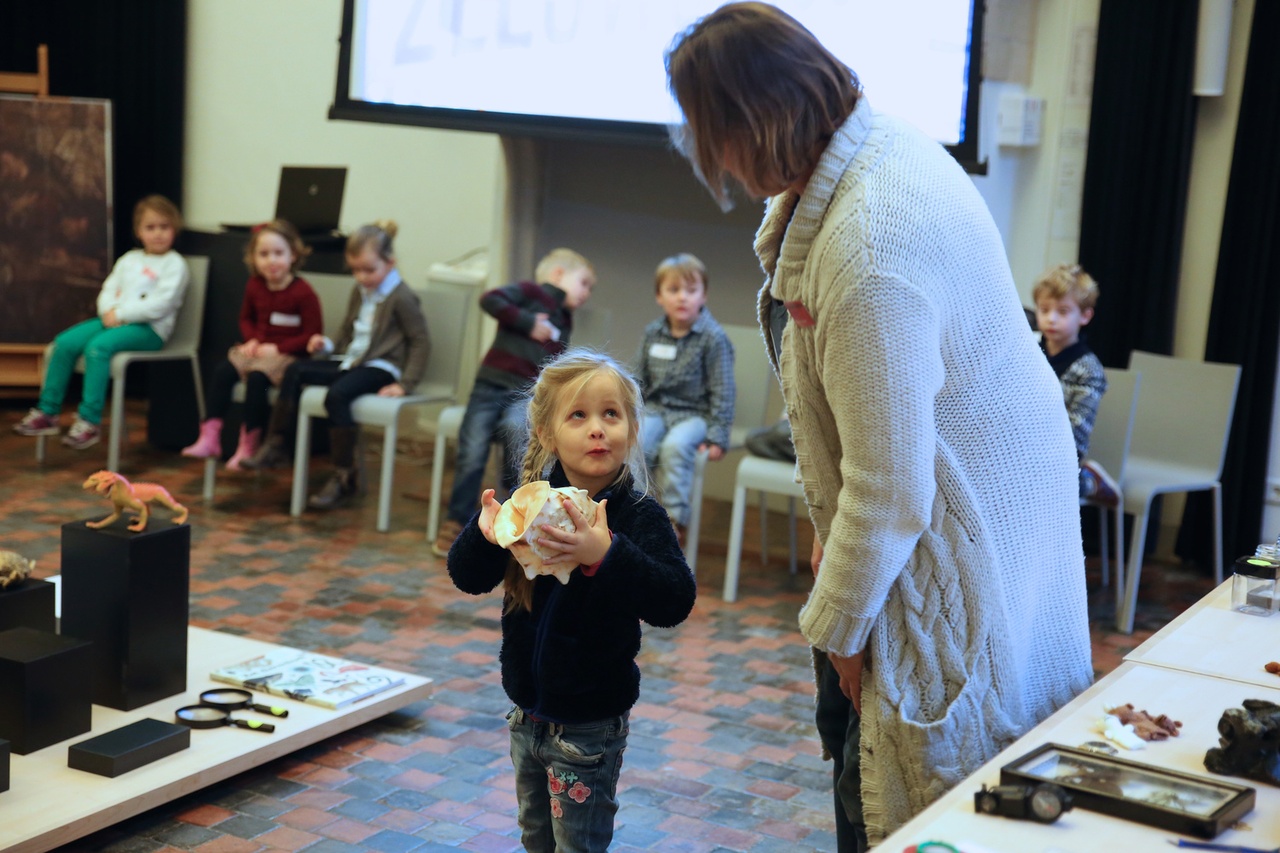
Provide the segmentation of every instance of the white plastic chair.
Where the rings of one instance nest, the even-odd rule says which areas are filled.
[[[768,553],[767,534],[767,493],[782,494],[788,496],[790,541],[789,558],[789,571],[794,576],[797,571],[796,499],[804,500],[803,488],[796,480],[796,463],[747,455],[740,461],[736,475],[726,562],[723,598],[726,602],[736,601],[748,490],[758,490],[760,494],[761,562],[766,562]]]
[[[1097,461],[1121,487],[1119,504],[1109,513],[1107,507],[1087,498],[1080,498],[1080,504],[1096,506],[1099,510],[1100,522],[1100,547],[1102,559],[1102,582],[1105,587],[1109,582],[1110,550],[1109,543],[1109,515],[1113,516],[1116,527],[1115,560],[1116,570],[1115,590],[1117,611],[1122,607],[1125,569],[1124,522],[1124,502],[1123,489],[1142,375],[1134,370],[1106,369],[1107,389],[1099,405],[1090,442],[1088,458]]]
[[[1142,374],[1142,388],[1138,403],[1123,487],[1125,505],[1135,516],[1126,575],[1124,601],[1117,615],[1117,631],[1132,633],[1151,500],[1158,494],[1210,490],[1213,498],[1214,568],[1215,583],[1220,583],[1223,576],[1222,556],[1221,475],[1240,377],[1240,366],[1198,362],[1136,351],[1131,354],[1129,369]]]
[[[468,294],[459,290],[423,288],[419,293],[431,333],[431,352],[424,376],[412,393],[396,398],[369,394],[358,397],[351,407],[356,424],[382,426],[384,435],[376,530],[385,533],[389,528],[390,506],[400,413],[407,408],[428,403],[453,401],[456,393],[462,342],[473,301]],[[298,419],[290,513],[296,517],[301,515],[306,497],[310,456],[311,419],[327,417],[324,402],[329,388],[322,386],[309,386],[303,390],[298,407]],[[357,462],[362,463],[363,453],[357,450]]]
[[[330,339],[335,339],[340,332],[351,293],[355,283],[351,275],[334,273],[309,273],[304,271],[302,275],[314,289],[321,304],[323,331]],[[221,462],[219,456],[205,458],[203,486],[203,498],[210,502],[214,497],[217,470]],[[244,382],[237,382],[232,391],[232,402],[243,403],[245,399],[246,387]],[[278,391],[274,387],[268,390],[268,399],[274,405]]]
[[[772,367],[769,363],[763,338],[758,326],[724,325],[724,330],[734,349],[734,376],[736,393],[734,415],[727,451],[742,447],[748,432],[765,424],[770,388],[774,385]],[[697,453],[690,497],[690,519],[686,530],[685,557],[690,569],[696,574],[697,553],[699,545],[705,471],[709,458],[707,451]]]
[[[107,470],[118,472],[125,425],[124,408],[125,378],[129,365],[136,362],[148,362],[188,360],[191,364],[198,415],[202,422],[205,416],[204,398],[198,352],[202,328],[208,273],[209,258],[202,256],[186,256],[189,280],[171,335],[159,351],[121,351],[113,355],[110,364],[112,391],[109,419]],[[39,463],[45,462],[47,436],[36,436],[36,458]],[[77,372],[84,372],[84,363],[81,357],[76,365]],[[46,364],[52,347],[46,353]]]

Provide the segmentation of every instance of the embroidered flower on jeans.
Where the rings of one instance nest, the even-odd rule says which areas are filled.
[[[580,804],[584,803],[591,793],[591,789],[584,785],[581,781],[576,781],[568,791],[568,796]]]
[[[578,780],[577,775],[571,772],[560,774],[556,774],[554,768],[548,766],[547,770],[550,793],[556,795],[563,794],[571,784]]]
[[[559,819],[563,818],[563,808],[560,800],[556,799],[551,799],[551,813],[554,819]]]

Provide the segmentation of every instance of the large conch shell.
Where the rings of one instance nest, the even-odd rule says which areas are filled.
[[[510,550],[524,569],[527,578],[531,580],[539,575],[553,575],[563,584],[567,584],[575,566],[567,564],[544,565],[543,560],[555,556],[557,552],[542,549],[536,541],[542,534],[541,525],[549,524],[567,531],[575,531],[576,527],[563,506],[562,498],[568,496],[586,520],[594,520],[597,506],[586,490],[570,487],[552,488],[547,480],[531,482],[517,489],[501,507],[494,519],[493,531],[497,544]]]

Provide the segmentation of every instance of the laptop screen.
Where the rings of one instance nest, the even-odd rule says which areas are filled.
[[[275,217],[290,222],[304,235],[330,234],[338,229],[347,169],[343,167],[318,167],[282,166],[276,206]]]

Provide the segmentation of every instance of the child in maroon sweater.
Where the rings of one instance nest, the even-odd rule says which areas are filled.
[[[229,470],[241,470],[241,463],[257,451],[269,416],[269,388],[279,385],[286,367],[307,352],[307,341],[323,332],[320,301],[310,285],[296,273],[308,251],[295,228],[284,220],[275,220],[255,227],[246,248],[245,261],[251,273],[240,312],[240,329],[244,342],[231,348],[226,359],[215,367],[207,399],[208,417],[201,425],[198,440],[181,452],[184,456],[204,458],[221,454],[221,431],[236,382],[245,381],[244,419],[235,453],[226,463]]]

